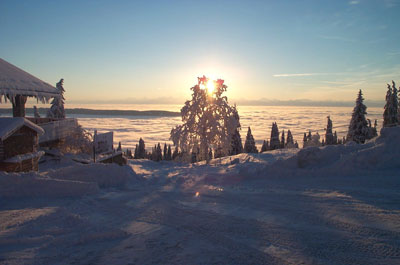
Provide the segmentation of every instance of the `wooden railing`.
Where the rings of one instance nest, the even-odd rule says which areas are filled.
[[[53,141],[59,140],[64,138],[76,132],[76,127],[77,129],[78,125],[77,119],[73,118],[69,118],[67,119],[60,119],[56,120],[54,119],[50,119],[47,123],[42,120],[42,123],[36,123],[41,127],[42,127],[45,132],[42,136],[39,137],[39,142],[40,144]],[[48,119],[46,118],[38,118],[41,119]]]

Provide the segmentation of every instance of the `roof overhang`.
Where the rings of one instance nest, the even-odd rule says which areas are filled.
[[[3,97],[5,101],[7,101],[7,97],[13,99],[16,95],[20,95],[30,97],[34,97],[44,103],[49,101],[52,98],[61,96],[58,89],[26,72],[19,68],[11,64],[0,58],[0,103]]]

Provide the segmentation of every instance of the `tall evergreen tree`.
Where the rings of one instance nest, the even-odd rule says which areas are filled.
[[[327,124],[325,138],[325,143],[326,145],[330,145],[334,144],[334,136],[332,132],[333,127],[332,120],[331,121],[330,116],[327,116]]]
[[[138,155],[138,144],[136,144],[134,152],[134,159],[138,159],[139,158]]]
[[[118,146],[117,151],[122,151],[122,148],[120,140]]]
[[[349,127],[347,136],[347,140],[353,141],[357,143],[364,143],[368,138],[369,129],[368,128],[368,123],[365,117],[367,113],[366,111],[367,107],[363,104],[364,99],[362,95],[362,91],[360,88],[356,102],[356,105],[353,110],[352,116]]]
[[[163,160],[167,160],[167,149],[168,151],[167,146],[165,142],[163,152]]]
[[[65,117],[64,103],[65,99],[63,95],[65,91],[63,87],[63,85],[64,79],[61,79],[56,85],[56,87],[60,96],[58,97],[53,98],[51,105],[52,105],[48,111],[47,116],[49,118],[53,118],[64,119]]]
[[[276,122],[274,122],[273,121],[271,130],[270,145],[270,150],[272,150],[279,149],[281,145],[280,143],[279,136],[279,132],[278,127]]]
[[[165,159],[169,161],[172,160],[172,158],[171,145],[168,145],[167,154],[167,158]]]
[[[237,110],[235,105],[233,108],[233,117],[236,121],[237,127],[233,134],[232,133],[231,146],[230,155],[234,155],[239,154],[243,152],[243,147],[240,132],[241,127],[240,122],[240,118]]]
[[[390,85],[388,84],[387,83],[387,88],[388,88],[385,99],[386,101],[384,108],[383,119],[383,127],[387,127],[392,126],[392,121],[391,119],[393,111],[392,106],[392,89]]]
[[[287,134],[286,143],[285,147],[290,148],[294,148],[295,146],[293,136],[290,130],[288,130]]]
[[[398,115],[398,91],[395,85],[395,83],[392,79],[392,99],[391,97],[392,105],[391,122],[393,125],[397,125],[399,124]]]
[[[256,147],[254,138],[251,132],[250,126],[249,128],[248,126],[248,130],[244,147],[244,152],[247,153],[258,153],[257,147]]]
[[[139,144],[138,148],[137,157],[139,159],[145,159],[146,157],[145,143],[143,139],[141,137],[139,140]]]

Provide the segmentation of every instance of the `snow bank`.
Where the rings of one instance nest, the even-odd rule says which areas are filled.
[[[368,175],[375,174],[379,174],[383,172],[394,172],[400,169],[400,127],[393,127],[391,128],[382,128],[380,136],[367,142],[366,144],[356,144],[352,142],[345,145],[336,145],[321,147],[309,147],[301,150],[296,154],[286,159],[281,159],[270,165],[265,166],[262,170],[259,170],[259,175],[276,175],[280,176],[293,175],[303,175],[320,176],[333,175],[352,176],[358,174]]]
[[[75,181],[67,181],[44,178],[37,173],[23,173],[19,174],[15,173],[0,173],[0,197],[3,198],[36,197],[61,197],[80,196],[94,194],[98,192],[98,187],[96,183],[92,183]]]
[[[49,177],[53,179],[64,180],[69,180],[87,182],[93,182],[98,184],[100,188],[115,187],[122,187],[129,181],[140,181],[140,179],[134,172],[131,167],[127,166],[121,166],[114,164],[101,164],[98,163],[94,164],[77,164],[54,170],[50,170],[45,174]]]

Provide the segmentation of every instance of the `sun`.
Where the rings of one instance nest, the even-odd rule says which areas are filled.
[[[208,80],[206,85],[207,91],[207,93],[211,95],[214,92],[215,88],[215,81],[210,79],[211,80]]]

